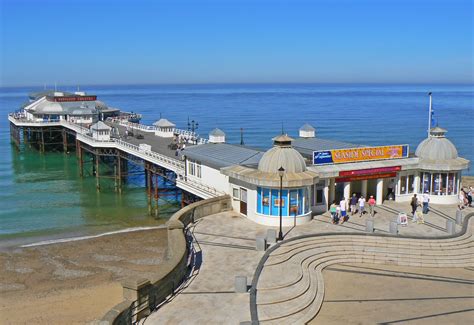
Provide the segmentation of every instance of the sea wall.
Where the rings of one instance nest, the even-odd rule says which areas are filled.
[[[189,252],[189,239],[186,238],[186,229],[188,225],[203,217],[221,212],[231,210],[231,199],[229,195],[225,195],[218,197],[200,201],[192,204],[181,209],[172,216],[167,224],[167,228],[168,244],[165,261],[159,265],[153,278],[128,278],[122,281],[123,293],[123,301],[115,306],[100,320],[100,324],[130,324],[139,320],[148,315],[158,306],[165,302],[168,297],[175,292],[176,288],[184,281],[187,274],[191,267],[188,263]]]

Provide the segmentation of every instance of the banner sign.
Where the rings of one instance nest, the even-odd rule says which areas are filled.
[[[313,152],[313,165],[330,164],[335,164],[366,161],[375,160],[396,159],[408,157],[409,149],[409,145],[395,145],[391,146],[365,147],[356,148],[316,151]]]
[[[366,175],[391,172],[399,171],[401,170],[401,166],[394,166],[392,167],[385,167],[366,169],[347,171],[341,171],[339,172],[339,176],[349,176]]]
[[[94,101],[98,98],[96,97],[98,96],[92,95],[88,96],[60,96],[48,97],[49,102],[50,101],[59,102],[68,102],[87,101]]]
[[[339,177],[335,179],[336,184],[337,183],[344,182],[348,182],[362,180],[374,179],[383,178],[393,178],[397,176],[396,172],[392,172],[394,173],[385,173],[377,174],[365,175],[361,175],[346,177]]]

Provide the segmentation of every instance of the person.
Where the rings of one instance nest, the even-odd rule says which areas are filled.
[[[341,209],[339,205],[337,205],[336,208],[336,212],[333,222],[333,224],[338,224],[339,222],[340,217],[341,213]]]
[[[417,213],[417,208],[419,205],[418,199],[416,194],[414,194],[411,200],[410,205],[412,209],[413,221],[414,222],[418,221],[417,220],[417,216],[416,211]]]
[[[350,203],[351,215],[354,215],[356,213],[357,207],[357,203],[358,199],[355,193],[354,192],[351,198]]]
[[[331,218],[334,224],[334,222],[335,216],[337,212],[337,205],[335,199],[332,204],[330,206],[330,210]]]
[[[346,221],[347,211],[347,204],[345,198],[343,197],[340,202],[339,207],[340,205],[341,214],[341,216],[340,214],[342,221],[341,219],[341,224],[342,224]]]
[[[429,204],[430,198],[427,190],[423,195],[423,214],[427,214],[429,210]]]
[[[361,217],[365,212],[365,204],[366,200],[365,200],[364,196],[361,196],[358,201],[359,205],[359,216]]]
[[[471,207],[472,207],[472,201],[473,187],[471,186],[470,185],[467,196],[468,202],[468,206]]]
[[[368,202],[369,208],[369,212],[372,218],[374,215],[374,209],[376,202],[373,196],[374,195],[371,195]]]
[[[458,206],[459,210],[465,209],[464,208],[464,202],[465,198],[464,195],[464,191],[461,189],[459,192],[458,198],[459,196],[459,202]]]

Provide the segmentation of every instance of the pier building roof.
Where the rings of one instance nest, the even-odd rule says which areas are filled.
[[[157,121],[152,125],[163,128],[171,128],[176,126],[175,124],[164,118],[161,118],[161,119]]]
[[[111,130],[111,127],[104,123],[105,122],[99,121],[97,123],[93,124],[90,128],[91,130],[96,131]]]
[[[455,145],[448,139],[446,137],[447,130],[437,126],[430,130],[430,135],[418,145],[415,154],[420,160],[420,167],[424,169],[443,170],[458,170],[467,168],[469,165],[469,160],[459,157]]]
[[[365,147],[365,145],[351,143],[334,140],[325,139],[317,138],[300,138],[293,139],[292,145],[294,149],[295,149],[304,156],[308,157],[312,157],[314,151],[330,150],[335,149],[355,148],[360,147]]]
[[[184,155],[191,159],[200,161],[204,165],[214,168],[219,168],[235,165],[257,166],[258,163],[264,152],[260,150],[238,145],[222,143],[211,143],[188,147],[184,151]]]
[[[209,135],[212,136],[225,136],[225,134],[221,129],[217,128],[216,128],[211,131],[210,131]]]
[[[270,173],[277,173],[278,168],[282,167],[289,173],[300,173],[306,171],[306,162],[300,153],[292,147],[292,138],[285,134],[274,138],[274,147],[265,152],[265,153],[260,160],[258,166],[259,171]]]

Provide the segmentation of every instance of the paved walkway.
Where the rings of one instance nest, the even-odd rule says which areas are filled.
[[[263,255],[255,249],[255,236],[265,234],[269,227],[260,226],[233,212],[227,212],[202,218],[194,227],[195,246],[202,259],[202,263],[186,284],[184,289],[168,303],[152,314],[145,320],[146,324],[236,324],[251,319],[249,310],[250,298],[248,293],[234,293],[234,278],[238,275],[247,276],[250,285],[255,270]],[[352,216],[349,221],[342,225],[333,225],[330,221],[328,215],[318,216],[307,225],[284,229],[285,239],[301,235],[334,232],[365,232],[365,221],[369,216]],[[455,218],[455,207],[433,206],[433,210],[425,217],[426,223],[421,225],[411,223],[406,227],[400,227],[400,235],[427,236],[443,236],[447,235],[445,228],[447,218]],[[388,233],[389,222],[395,219],[398,211],[409,211],[408,203],[399,204],[392,202],[387,202],[384,206],[376,208],[375,223],[376,233]],[[466,214],[474,210],[470,209]]]

